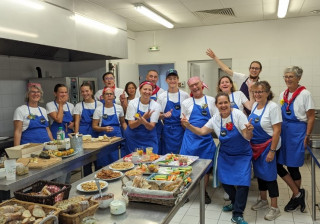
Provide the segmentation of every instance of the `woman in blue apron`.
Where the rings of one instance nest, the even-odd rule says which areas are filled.
[[[154,85],[151,82],[145,81],[139,85],[140,97],[133,100],[129,103],[126,115],[126,120],[127,118],[129,124],[127,130],[126,128],[125,135],[127,140],[126,145],[129,153],[134,152],[136,148],[140,148],[153,147],[153,152],[157,154],[159,149],[158,146],[158,141],[157,134],[155,126],[158,121],[160,112],[160,105],[156,102],[150,99]]]
[[[231,201],[231,204],[224,206],[223,211],[228,212],[233,211],[232,222],[245,224],[246,223],[243,218],[243,213],[245,209],[251,178],[251,165],[252,151],[248,140],[252,137],[252,131],[253,127],[242,112],[236,109],[231,109],[230,100],[228,94],[221,92],[216,95],[216,105],[219,109],[220,115],[216,114],[203,126],[197,127],[189,123],[189,122],[185,117],[181,120],[187,129],[198,135],[205,135],[209,134],[213,131],[219,136],[220,146],[217,166],[219,180],[228,194]],[[240,125],[239,127],[235,125]]]
[[[231,103],[231,107],[234,108],[244,111],[244,108],[248,109],[250,111],[252,108],[252,104],[254,103],[254,99],[252,94],[251,93],[249,94],[250,98],[250,100],[245,96],[243,92],[239,91],[236,91],[232,80],[229,76],[223,76],[218,80],[217,92],[221,92],[220,91],[227,93],[229,96],[230,101]]]
[[[172,153],[178,154],[181,146],[184,133],[184,129],[181,124],[180,118],[181,112],[181,102],[189,97],[188,93],[187,93],[178,89],[179,77],[177,71],[173,69],[169,69],[166,74],[166,81],[168,85],[168,90],[160,95],[158,101],[162,108],[163,112],[160,116],[164,123],[163,131],[162,134],[162,138],[163,154]],[[172,98],[170,101],[170,94]]]
[[[59,127],[62,127],[65,132],[66,136],[70,133],[73,133],[74,122],[73,121],[73,115],[72,117],[74,107],[71,103],[67,102],[69,100],[69,96],[67,87],[63,84],[57,84],[54,88],[55,100],[51,102],[47,103],[47,111],[50,118],[53,119],[50,129],[55,140],[57,138],[57,134]]]
[[[83,100],[83,101],[78,103],[75,107],[74,111],[75,127],[75,133],[79,133],[85,135],[90,135],[94,138],[98,137],[98,133],[92,129],[92,123],[93,115],[95,108],[96,110],[97,106],[102,106],[102,103],[93,99],[93,91],[92,87],[90,83],[85,82],[81,85],[80,89]],[[92,173],[92,164],[90,161],[90,163],[83,166],[84,177]],[[95,170],[96,168],[96,162],[94,162]]]
[[[278,174],[287,184],[293,192],[292,198],[285,207],[285,211],[294,211],[299,206],[302,213],[305,209],[306,191],[301,186],[301,175],[299,169],[304,163],[305,149],[307,146],[315,119],[315,107],[310,93],[304,86],[300,86],[299,83],[303,73],[303,69],[297,66],[293,66],[286,69],[283,77],[288,88],[280,94],[280,101],[283,120],[281,136],[282,140],[282,144],[278,154],[278,167],[277,165]],[[283,166],[283,165],[287,166],[287,171]]]
[[[114,97],[115,97],[113,89],[109,88],[104,88],[103,93],[105,104],[102,106],[97,108],[94,113],[93,117],[93,121],[92,125],[93,129],[99,133],[99,136],[103,136],[112,137],[114,136],[119,137],[123,137],[121,132],[120,125],[122,126],[124,130],[128,127],[124,119],[124,115],[123,108],[119,105],[113,103]],[[110,148],[100,151],[97,156],[97,169],[101,168],[119,159],[119,151],[117,146],[114,146],[114,148]],[[120,158],[124,156],[124,149],[121,149],[121,156]],[[111,153],[106,151],[112,151]]]
[[[38,106],[38,105],[42,98],[43,92],[39,83],[28,83],[28,90],[26,100],[28,105],[23,105],[17,108],[14,113],[14,146],[28,143],[42,143],[47,142],[53,139],[49,126],[46,111],[44,108]]]
[[[254,108],[248,118],[254,127],[253,133],[253,137],[250,142],[253,150],[253,162],[254,173],[257,178],[260,195],[260,200],[250,208],[256,211],[266,208],[269,208],[268,213],[263,217],[267,220],[273,220],[280,216],[281,214],[277,204],[277,199],[279,196],[279,191],[277,181],[277,174],[276,150],[280,148],[280,140],[281,124],[282,120],[280,107],[276,103],[272,102],[273,96],[269,83],[265,81],[260,81],[255,83],[252,87],[256,103],[254,104]],[[269,192],[269,196],[271,199],[271,207],[269,207],[267,197],[267,191]]]

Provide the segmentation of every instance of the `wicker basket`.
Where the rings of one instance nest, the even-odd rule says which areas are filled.
[[[40,205],[48,216],[49,212],[51,217],[49,220],[40,223],[46,224],[50,224],[57,223],[59,222],[54,222],[58,220],[58,216],[60,211],[61,210],[52,206],[44,205]],[[10,200],[4,202],[0,204],[0,207],[4,206],[13,205],[18,204],[16,205],[23,206],[26,210],[31,205],[35,205],[36,203],[27,202],[14,199],[10,199]]]
[[[90,207],[84,211],[82,212],[70,215],[66,213],[60,212],[59,217],[59,223],[68,224],[81,224],[81,222],[85,217],[92,216],[94,215],[99,205],[99,203],[95,201],[89,200],[89,203]]]
[[[40,180],[31,185],[28,186],[22,189],[18,190],[14,192],[15,198],[20,199],[18,200],[26,201],[43,204],[49,205],[53,205],[56,203],[55,198],[55,197],[61,193],[63,193],[63,197],[62,200],[68,199],[69,198],[69,194],[71,187],[71,185],[67,184],[62,184],[48,181]],[[48,196],[29,195],[27,192],[40,192],[45,185],[54,185],[59,187],[62,189],[61,190]],[[64,189],[61,188],[65,187]]]

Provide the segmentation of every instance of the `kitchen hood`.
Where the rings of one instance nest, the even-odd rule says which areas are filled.
[[[13,40],[8,39],[0,38],[0,55],[5,55],[10,56],[31,58],[47,60],[51,60],[67,62],[77,61],[100,60],[105,60],[118,59],[120,58],[110,56],[81,51],[74,50],[44,45]]]

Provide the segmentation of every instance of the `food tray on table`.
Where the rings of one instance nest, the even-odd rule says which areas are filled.
[[[34,203],[30,202],[22,201],[14,199],[10,199],[0,204],[0,208],[6,206],[21,206],[28,210],[32,207],[30,206],[37,206],[35,205],[41,206],[42,210],[45,212],[46,216],[45,220],[41,221],[42,224],[50,224],[57,223],[58,217],[60,211],[61,210],[52,206]],[[0,217],[0,221],[2,221],[1,219],[1,215]]]
[[[155,173],[157,173],[159,169],[159,166],[155,164],[149,164],[139,163],[141,164],[137,164],[135,168],[133,169],[136,170],[142,171],[142,174],[145,175],[149,175]]]
[[[142,156],[140,156],[137,162],[138,163],[150,163],[160,158],[161,157],[157,154],[151,153],[153,154],[148,155],[145,153],[143,153]],[[131,153],[123,157],[123,161],[128,162],[132,162],[132,157],[133,153]]]
[[[92,216],[94,215],[99,205],[100,204],[96,201],[89,200],[89,205],[90,207],[84,211],[77,213],[73,214],[69,214],[62,212],[60,212],[59,217],[59,223],[66,224],[81,224],[82,220],[87,217]]]
[[[167,154],[162,156],[158,159],[152,162],[160,166],[170,166],[174,167],[183,166],[188,166],[190,165],[198,159],[200,158],[198,156],[182,155],[178,154],[174,154],[170,153],[172,154]],[[178,160],[183,158],[185,161],[182,163]]]
[[[69,198],[69,194],[71,187],[71,185],[67,184],[62,184],[48,181],[40,180],[31,185],[28,186],[22,189],[18,190],[14,192],[15,198],[19,199],[19,200],[37,203],[49,205],[54,205],[57,201],[67,199]],[[60,188],[60,190],[56,192],[46,196],[38,195],[33,195],[29,193],[31,192],[35,192],[33,193],[41,192],[42,190],[46,185],[49,186],[56,186]]]
[[[183,181],[161,182],[148,181],[143,178],[144,183],[153,186],[149,189],[136,187],[134,184],[137,178],[141,178],[143,177],[136,177],[133,181],[126,182],[123,186],[123,194],[127,194],[129,201],[142,202],[157,204],[168,206],[174,206],[179,199],[179,194],[182,193],[184,188]],[[167,190],[163,189],[167,188]],[[153,187],[158,186],[155,188]]]
[[[182,178],[183,179],[187,178],[190,174],[191,173],[188,173],[184,174],[186,173],[174,174],[166,174],[154,173],[155,174],[151,174],[149,177],[145,178],[150,181],[174,181],[178,178]]]

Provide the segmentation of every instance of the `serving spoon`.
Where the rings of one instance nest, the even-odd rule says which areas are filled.
[[[99,191],[99,197],[102,198],[102,194],[99,181],[96,177],[95,179],[95,182]]]

